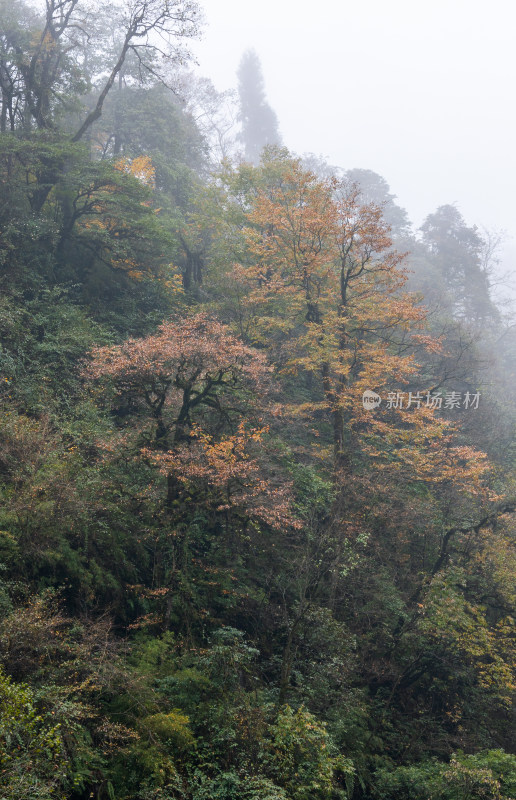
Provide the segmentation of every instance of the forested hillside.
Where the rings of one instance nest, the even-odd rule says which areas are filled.
[[[465,222],[455,205],[441,206],[415,231],[382,177],[366,169],[334,170],[314,157],[299,158],[281,145],[277,119],[266,101],[256,53],[246,53],[240,69],[240,111],[232,116],[232,100],[186,70],[188,41],[200,31],[202,11],[191,0],[136,0],[130,8],[72,0],[46,0],[46,11],[22,0],[0,1],[0,797],[10,800],[492,800],[516,797],[515,712],[516,489],[514,478],[516,343],[512,327],[489,290],[493,242]]]

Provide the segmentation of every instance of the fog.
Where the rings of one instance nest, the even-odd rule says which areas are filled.
[[[210,77],[219,90],[236,87],[236,72],[243,50],[253,46],[260,56],[269,102],[277,113],[285,145],[298,153],[313,152],[346,169],[357,167],[371,169],[383,175],[416,226],[437,206],[455,202],[468,223],[508,231],[503,263],[506,270],[516,264],[516,223],[513,210],[516,167],[514,140],[516,113],[513,98],[516,70],[513,56],[516,9],[508,0],[495,0],[488,4],[472,0],[398,0],[340,4],[324,0],[315,5],[304,0],[250,4],[232,0],[205,3],[206,25],[203,40],[194,46],[199,72]]]

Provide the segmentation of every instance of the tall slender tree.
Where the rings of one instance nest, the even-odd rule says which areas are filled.
[[[243,56],[238,71],[240,110],[240,117],[242,128],[240,137],[245,149],[245,159],[257,165],[264,146],[281,144],[281,137],[279,132],[277,116],[267,101],[265,95],[264,82],[259,58],[254,50],[247,50]]]

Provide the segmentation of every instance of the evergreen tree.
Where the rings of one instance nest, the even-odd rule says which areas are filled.
[[[391,193],[388,183],[382,176],[372,170],[354,168],[346,172],[347,179],[359,187],[361,200],[365,204],[373,203],[382,208],[383,218],[391,230],[391,235],[395,238],[407,238],[410,234],[410,222],[406,211],[396,203],[396,196]]]
[[[489,277],[482,264],[482,251],[484,243],[476,226],[468,227],[459,211],[453,205],[445,205],[438,208],[435,213],[428,216],[422,226],[423,240],[441,272],[443,281],[453,301],[453,313],[459,318],[472,322],[497,321],[498,315],[489,296]]]
[[[240,137],[245,149],[245,159],[254,164],[258,164],[261,152],[266,145],[281,145],[281,137],[279,133],[277,116],[266,100],[264,86],[264,82],[259,59],[255,51],[249,50],[243,55],[238,72],[240,108],[240,118],[242,125],[242,132]]]

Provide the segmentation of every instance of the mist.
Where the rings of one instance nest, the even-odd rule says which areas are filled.
[[[516,800],[516,615],[516,289],[502,276],[516,264],[516,223],[513,218],[513,13],[508,3],[384,1],[347,5],[186,0],[0,0],[0,799],[21,800]]]
[[[513,270],[516,258],[513,201],[516,160],[513,143],[516,114],[511,99],[516,73],[512,52],[515,11],[510,3],[500,0],[488,4],[462,0],[413,3],[403,0],[387,3],[375,0],[365,4],[286,2],[280,4],[267,0],[254,6],[232,0],[221,0],[204,8],[207,22],[202,41],[194,46],[200,72],[209,76],[219,90],[236,87],[236,73],[243,50],[253,46],[260,56],[268,100],[277,114],[285,145],[297,153],[314,152],[342,169],[367,168],[383,176],[417,228],[438,205],[455,203],[469,224],[506,231],[502,271]]]

